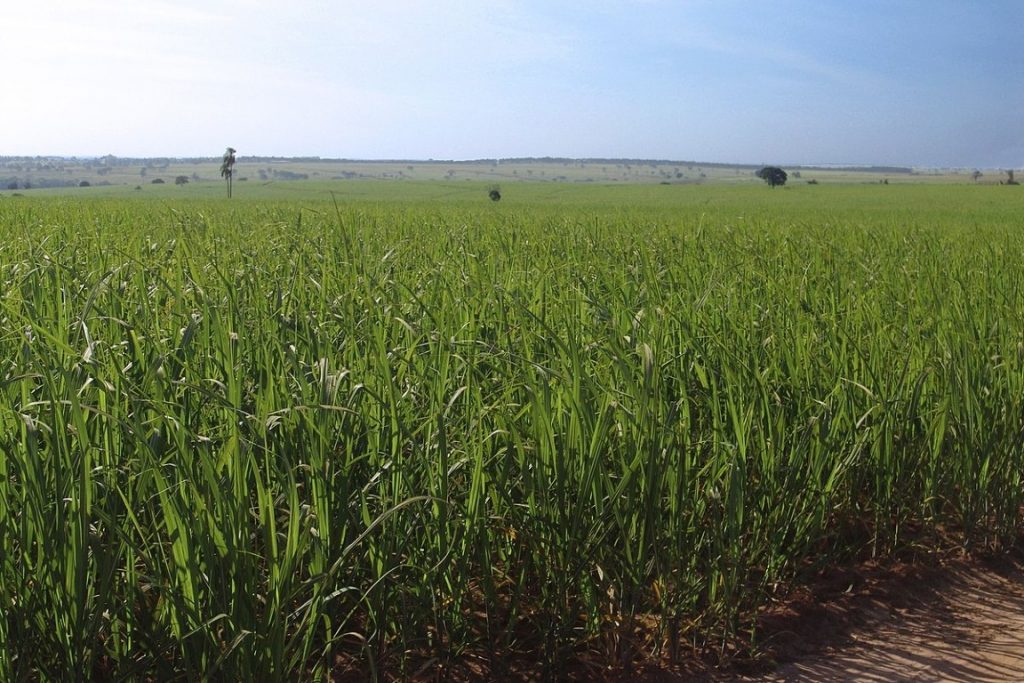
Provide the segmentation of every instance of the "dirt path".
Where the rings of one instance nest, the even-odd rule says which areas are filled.
[[[759,655],[753,660],[740,655],[717,667],[709,660],[696,655],[672,666],[649,663],[628,671],[583,665],[565,680],[613,683],[705,683],[864,682],[871,683],[951,681],[969,683],[1024,682],[1024,536],[1017,551],[991,559],[969,558],[954,550],[917,557],[912,561],[871,562],[833,570],[810,579],[808,584],[782,597],[758,618]],[[481,669],[468,671],[452,680],[496,680],[539,681],[545,678],[527,663],[513,675],[494,676]]]
[[[954,561],[939,569],[906,572],[895,579],[889,576],[873,585],[869,577],[858,590],[853,585],[833,603],[800,614],[783,615],[776,632],[778,660],[783,662],[773,673],[756,677],[739,677],[731,680],[770,682],[795,681],[969,681],[973,682],[1024,681],[1024,565],[1019,558],[996,561]],[[801,640],[810,641],[801,653]]]

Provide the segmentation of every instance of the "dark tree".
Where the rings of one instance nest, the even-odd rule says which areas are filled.
[[[90,187],[90,183],[85,180],[83,180],[79,183],[79,187]]]
[[[788,178],[787,174],[782,168],[771,166],[766,166],[756,172],[756,176],[764,180],[772,188],[779,186],[785,185]]]
[[[499,188],[494,188],[489,191],[489,197],[492,201],[496,202],[501,200],[501,194]]]
[[[235,163],[235,158],[236,150],[231,147],[227,147],[222,159],[221,174],[226,180],[227,188],[227,194],[229,198],[232,196],[232,189],[233,167]]]
[[[162,179],[160,178],[156,178],[151,181],[151,184],[163,184],[166,182]]]
[[[175,179],[175,184],[180,186],[188,183],[190,178],[186,175],[178,175]]]

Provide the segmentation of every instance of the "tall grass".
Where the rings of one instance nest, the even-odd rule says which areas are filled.
[[[349,666],[370,676],[401,675],[482,655],[493,672],[527,651],[554,677],[584,651],[612,662],[677,654],[683,642],[725,645],[775,589],[808,568],[895,549],[939,529],[977,547],[1010,544],[1020,531],[1024,432],[1024,237],[1002,219],[960,229],[953,221],[916,225],[888,220],[809,219],[799,212],[745,221],[718,213],[527,210],[196,204],[170,209],[139,203],[9,203],[0,204],[0,674],[5,681],[72,677],[255,680],[317,678]]]

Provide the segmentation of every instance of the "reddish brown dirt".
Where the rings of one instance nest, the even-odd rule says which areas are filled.
[[[753,660],[735,659],[718,668],[694,655],[672,667],[651,664],[634,666],[631,670],[610,669],[595,661],[578,661],[563,676],[572,681],[679,683],[683,681],[769,683],[797,681],[952,681],[975,682],[1024,681],[1024,550],[993,558],[966,557],[958,552],[911,562],[868,563],[828,572],[771,606],[759,617],[759,656]],[[476,665],[468,660],[455,670],[437,670],[428,663],[412,677],[416,681],[545,680],[535,659],[503,662],[501,675],[482,662]]]
[[[968,558],[960,554],[914,562],[871,563],[829,572],[767,610],[760,620],[761,657],[754,661],[735,661],[720,669],[693,663],[686,669],[646,668],[631,675],[610,675],[604,680],[664,683],[699,681],[710,683],[856,682],[888,683],[893,681],[1024,682],[1024,552],[990,558]]]
[[[755,677],[732,676],[731,680],[771,682],[794,681],[1024,681],[1024,557],[1018,555],[996,559],[955,559],[927,568],[905,565],[878,572],[851,572],[848,593],[827,595],[840,587],[843,581],[788,607],[792,614],[781,613],[764,625],[772,632],[767,644],[779,665],[773,672]]]

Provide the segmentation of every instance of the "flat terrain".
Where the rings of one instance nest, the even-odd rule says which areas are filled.
[[[511,188],[525,183],[563,187],[558,193],[572,192],[571,186],[633,186],[642,185],[701,186],[764,185],[754,174],[760,166],[716,164],[687,161],[532,159],[461,161],[368,161],[260,158],[239,156],[234,173],[234,194],[239,198],[299,199],[333,194],[353,198],[378,196],[405,199],[422,195],[425,184],[442,183],[448,196],[459,197],[477,186]],[[220,197],[226,193],[218,159],[121,159],[114,157],[67,159],[41,158],[0,158],[0,196],[13,193],[60,194],[78,197],[98,196],[184,198]],[[815,183],[825,185],[888,184],[996,185],[1007,177],[1002,170],[988,169],[976,180],[969,169],[787,167],[790,187]]]
[[[1024,680],[1024,577],[1019,559],[1015,560],[957,560],[929,570],[907,570],[873,582],[851,575],[849,593],[825,599],[790,625],[801,630],[766,635],[770,644],[773,635],[780,640],[788,640],[789,660],[766,677],[742,677],[737,680],[779,683],[793,681],[921,681],[1004,682]]]
[[[967,557],[954,550],[947,557],[907,562],[867,563],[831,569],[766,610],[762,618],[759,654],[753,661],[731,661],[724,672],[691,664],[676,670],[651,667],[631,675],[617,674],[609,678],[620,682],[634,677],[649,683],[680,683],[687,680],[708,683],[834,683],[911,681],[920,682],[938,681],[1008,683],[1024,680],[1024,553],[1019,549],[1006,556]]]
[[[988,573],[944,558],[945,575],[897,561],[950,548],[1012,548],[1024,526],[1024,232],[1024,193],[1018,187],[966,184],[803,183],[772,190],[759,181],[709,184],[516,182],[494,203],[485,180],[308,180],[240,186],[229,201],[219,181],[135,191],[108,187],[4,192],[0,201],[0,501],[0,680],[58,679],[81,670],[100,680],[127,678],[260,680],[461,677],[583,678],[671,661],[680,671],[707,674],[722,662],[787,662],[775,676],[842,676],[827,662],[838,651],[856,675],[864,651],[870,663],[927,677],[941,663],[969,675],[1012,670],[1014,617],[987,605],[1018,603],[1016,568]],[[954,659],[947,630],[979,652],[1008,654],[993,664]]]

